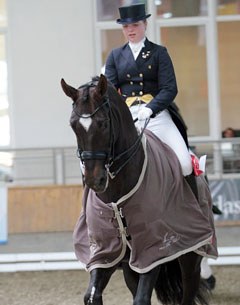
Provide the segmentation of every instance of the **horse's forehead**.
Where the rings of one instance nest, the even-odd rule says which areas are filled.
[[[92,124],[92,118],[88,116],[90,115],[88,114],[84,114],[83,116],[79,118],[79,122],[86,131],[88,132],[88,131]]]
[[[79,95],[78,102],[79,106],[87,108],[88,107],[96,104],[96,95],[97,97],[96,91],[96,87],[90,86],[92,87],[87,87],[79,88],[79,92],[78,97]]]
[[[93,120],[92,116],[91,115],[94,111],[98,105],[99,101],[101,100],[98,96],[96,90],[96,86],[89,86],[85,87],[80,87],[78,90],[79,92],[77,101],[75,103],[76,110],[73,110],[70,121],[74,122],[75,121],[77,120],[84,129],[88,132],[88,131],[92,124]],[[94,118],[98,117],[98,113],[95,113]]]

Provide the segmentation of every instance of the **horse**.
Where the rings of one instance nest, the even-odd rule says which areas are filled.
[[[84,184],[83,209],[74,233],[76,241],[75,250],[79,259],[85,263],[90,275],[89,285],[84,296],[84,305],[103,305],[103,293],[112,275],[118,268],[122,269],[125,282],[132,295],[134,305],[150,305],[154,289],[158,299],[163,305],[193,305],[197,304],[208,305],[209,288],[200,280],[200,265],[202,256],[216,257],[216,241],[211,210],[211,198],[207,184],[201,179],[201,193],[205,194],[205,202],[199,204],[182,176],[179,163],[173,151],[146,129],[146,124],[140,131],[136,126],[129,110],[122,97],[102,73],[78,88],[72,87],[62,79],[61,84],[63,91],[73,102],[73,107],[70,119],[70,124],[75,134],[77,142],[77,152],[83,172]],[[157,167],[166,172],[153,179],[151,175]],[[157,156],[158,161],[152,160],[158,145],[161,149]],[[169,164],[171,159],[174,163],[174,170]],[[147,213],[151,215],[149,220],[144,218]],[[183,197],[182,193],[188,193],[187,197]],[[146,199],[144,193],[149,193]],[[147,242],[148,237],[153,240]],[[131,203],[133,196],[135,201]],[[154,207],[149,205],[153,203]]]

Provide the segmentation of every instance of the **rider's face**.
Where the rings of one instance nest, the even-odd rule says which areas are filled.
[[[129,41],[133,43],[136,43],[140,41],[145,37],[145,33],[147,25],[147,22],[145,21],[137,21],[139,22],[123,25],[123,31],[125,38]]]

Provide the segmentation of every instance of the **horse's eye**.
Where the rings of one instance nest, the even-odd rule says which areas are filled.
[[[76,101],[73,101],[72,104],[72,109],[76,109],[77,105]]]

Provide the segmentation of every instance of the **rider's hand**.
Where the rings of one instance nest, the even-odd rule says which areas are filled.
[[[141,109],[138,113],[138,120],[140,121],[145,120],[150,118],[153,113],[153,111],[149,108],[147,107],[145,107]]]

